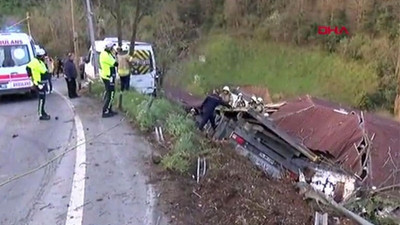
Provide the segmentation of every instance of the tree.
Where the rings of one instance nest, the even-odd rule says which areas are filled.
[[[395,72],[397,79],[397,93],[394,104],[394,114],[396,119],[400,121],[400,39],[399,37],[398,44],[398,48],[397,63]]]
[[[132,30],[130,42],[130,54],[133,55],[134,53],[135,44],[137,35],[138,26],[140,22],[143,17],[151,12],[151,8],[153,5],[152,0],[136,0],[135,5],[135,14],[133,20],[132,26]]]
[[[121,13],[120,0],[116,0],[115,4],[116,8],[116,13],[117,29],[118,45],[120,48],[122,45],[122,22]]]

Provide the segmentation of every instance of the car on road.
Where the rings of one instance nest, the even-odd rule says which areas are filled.
[[[0,95],[17,94],[33,93],[33,84],[31,80],[26,71],[26,66],[35,56],[35,43],[32,37],[24,33],[0,33]]]

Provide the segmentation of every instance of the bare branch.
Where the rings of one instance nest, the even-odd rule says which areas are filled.
[[[110,14],[115,18],[113,19],[117,19],[117,16],[112,9],[108,10],[110,11]]]
[[[396,184],[392,185],[380,188],[373,191],[373,193],[379,193],[391,190],[392,188],[392,190],[398,188],[400,188],[400,184]],[[400,171],[396,171],[399,172],[400,172]]]

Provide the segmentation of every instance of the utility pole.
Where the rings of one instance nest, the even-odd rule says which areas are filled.
[[[70,0],[71,8],[72,27],[73,36],[74,54],[74,61],[77,69],[78,67],[79,69],[79,63],[78,59],[79,55],[78,35],[76,31],[75,24],[74,7],[74,0]],[[79,75],[77,80],[78,82],[78,90],[82,89],[81,88],[81,76]]]
[[[98,64],[98,58],[95,43],[95,34],[93,24],[93,14],[91,10],[91,5],[90,0],[86,0],[87,13],[88,19],[88,24],[90,37],[92,49],[92,57],[93,57],[95,77],[97,78],[99,77]]]
[[[30,37],[31,35],[30,20],[30,14],[31,13],[27,12],[26,13],[27,26],[29,35]]]

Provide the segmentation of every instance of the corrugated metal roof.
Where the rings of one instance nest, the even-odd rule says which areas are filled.
[[[362,142],[364,134],[367,134],[372,141],[370,172],[365,179],[366,184],[374,185],[378,187],[391,185],[400,182],[400,123],[389,119],[384,118],[368,113],[364,114],[364,123],[361,123],[361,112],[330,102],[308,96],[306,96],[289,101],[276,112],[270,116],[277,126],[293,136],[300,139],[309,148],[315,151],[321,152],[332,157],[332,159],[354,173],[360,175],[362,168],[363,158],[361,153],[356,147]],[[364,125],[365,132],[363,130]]]

